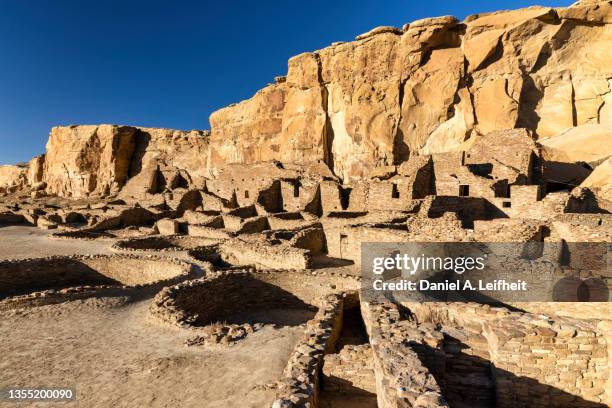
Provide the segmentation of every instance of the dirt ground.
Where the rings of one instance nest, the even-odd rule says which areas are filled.
[[[1,342],[0,383],[4,387],[23,387],[46,386],[75,388],[79,407],[265,407],[273,400],[273,391],[257,387],[276,381],[280,376],[288,358],[303,329],[299,326],[276,328],[268,325],[229,348],[186,347],[182,342],[192,334],[188,331],[162,325],[148,316],[148,300],[132,304],[123,304],[117,299],[90,299],[0,314],[0,334]]]
[[[99,239],[90,241],[82,240],[69,240],[51,239],[47,237],[56,231],[42,230],[36,227],[22,226],[5,226],[0,228],[0,259],[19,259],[50,256],[55,255],[90,254],[102,254],[111,253],[110,248],[115,241],[112,239]]]
[[[293,348],[303,331],[302,322],[310,318],[302,315],[288,316],[286,311],[271,314],[284,318],[277,327],[268,325],[228,348],[186,347],[184,342],[193,332],[165,325],[153,319],[148,313],[149,299],[131,303],[121,298],[92,298],[84,300],[33,308],[0,312],[0,388],[17,387],[72,387],[76,388],[77,402],[60,406],[100,407],[266,407],[273,401],[274,390],[263,386],[278,380]],[[61,254],[108,253],[112,241],[51,240],[46,238],[47,232],[29,227],[0,227],[0,258],[22,258]],[[49,403],[27,404],[8,404],[12,406],[50,407]]]

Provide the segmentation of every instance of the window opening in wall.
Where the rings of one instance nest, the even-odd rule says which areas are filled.
[[[350,194],[352,190],[352,188],[346,188],[340,187],[340,202],[342,210],[347,210],[349,206],[350,198]]]
[[[503,208],[511,208],[511,202],[509,201],[504,201],[502,204]]]
[[[459,188],[459,196],[460,196],[464,197],[469,196],[469,185],[460,185]]]
[[[400,197],[400,192],[399,192],[397,184],[393,183],[392,186],[392,192],[391,197],[395,199],[401,198]]]
[[[300,187],[299,184],[295,183],[293,187],[293,196],[295,197],[299,197],[300,195],[300,190],[299,192]]]
[[[244,198],[249,198],[249,191],[247,190],[245,190],[244,194]]]
[[[503,179],[498,181],[493,185],[495,197],[504,198],[510,198],[510,186],[507,179]]]

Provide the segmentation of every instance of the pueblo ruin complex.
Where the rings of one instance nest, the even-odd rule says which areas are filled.
[[[45,153],[26,164],[0,167],[0,289],[1,385],[75,387],[79,406],[88,407],[454,407],[608,407],[612,405],[612,309],[609,303],[530,303],[498,306],[474,303],[367,302],[360,297],[360,249],[363,242],[612,242],[612,1],[581,1],[567,8],[532,8],[473,15],[460,22],[451,16],[423,19],[398,27],[378,27],[349,41],[290,58],[287,73],[246,100],[211,114],[211,131],[185,131],[112,125],[60,126],[51,129]]]

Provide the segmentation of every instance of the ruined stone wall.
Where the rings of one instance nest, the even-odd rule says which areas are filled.
[[[474,237],[476,241],[485,242],[532,242],[530,241],[541,242],[544,238],[544,231],[545,227],[542,221],[531,220],[500,218],[500,219],[481,221],[474,221]]]
[[[426,208],[428,218],[438,218],[447,213],[452,213],[456,214],[457,218],[461,220],[466,227],[471,227],[475,220],[484,220],[496,217],[498,214],[492,214],[492,210],[489,201],[485,199],[477,197],[438,196],[437,196],[432,199],[430,204],[421,208],[423,212]]]
[[[112,289],[129,289],[133,292],[143,288],[175,284],[193,276],[192,266],[187,262],[172,258],[140,257],[132,255],[91,255],[89,256],[59,256],[18,260],[7,260],[0,262],[0,299],[0,310],[29,306],[36,306],[83,298],[99,294],[112,293]],[[130,291],[124,291],[123,295],[129,295]],[[115,296],[119,293],[115,290]]]
[[[403,210],[411,208],[413,204],[413,196],[412,179],[401,178],[396,181],[382,181],[369,183],[369,188],[367,198],[367,210]]]
[[[542,197],[541,186],[535,185],[529,186],[511,186],[511,208],[506,210],[507,211],[512,214],[525,214],[525,211],[535,206],[537,202],[541,200]]]
[[[608,358],[608,345],[605,333],[599,330],[597,322],[559,318],[554,320],[541,316],[509,311],[484,305],[455,303],[451,304],[422,304],[410,303],[406,305],[421,323],[429,322],[442,325],[442,331],[472,348],[479,347],[480,353],[461,352],[477,356],[470,359],[475,366],[482,365],[487,359],[490,363],[491,377],[494,382],[496,406],[511,407],[524,405],[542,407],[590,407],[599,402],[609,403],[606,386],[609,377]],[[484,336],[478,345],[477,335]],[[447,375],[450,367],[446,364]],[[463,384],[467,389],[471,384]]]
[[[340,295],[332,294],[324,297],[316,315],[307,325],[305,332],[293,351],[285,368],[277,390],[275,400],[272,404],[272,408],[310,406],[314,408],[319,406],[318,399],[320,379],[325,355],[333,350],[340,334],[343,316],[343,299]]]
[[[312,261],[310,250],[299,248],[295,248],[288,245],[279,244],[275,245],[266,244],[265,242],[257,243],[246,242],[239,239],[232,239],[234,240],[224,242],[221,246],[221,252],[224,259],[233,264],[242,265],[251,265],[260,268],[283,269],[306,269],[311,267]]]
[[[369,226],[352,226],[339,226],[335,227],[331,226],[325,228],[325,232],[328,254],[329,256],[353,261],[358,264],[361,257],[361,242],[404,242],[408,240],[409,236],[407,231],[398,230],[386,228],[376,228]]]
[[[561,214],[552,221],[552,233],[568,242],[612,242],[612,231],[609,230],[612,223],[612,215],[608,214]]]
[[[316,181],[307,179],[281,180],[280,184],[281,196],[283,210],[288,212],[301,211],[310,206],[318,207],[318,184]]]
[[[420,343],[434,349],[440,345],[442,336],[431,329],[415,330],[412,324],[406,325],[401,323],[400,311],[396,305],[390,303],[380,304],[373,304],[362,301],[361,308],[362,314],[371,343],[376,381],[376,393],[379,408],[420,407],[440,408],[449,406],[442,395],[442,390],[430,368],[435,363],[423,364],[428,357],[440,361],[440,354],[418,352]]]

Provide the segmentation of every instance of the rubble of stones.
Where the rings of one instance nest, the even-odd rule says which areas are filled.
[[[264,325],[258,322],[253,324],[248,323],[238,324],[232,324],[226,325],[222,324],[210,325],[204,328],[200,334],[190,338],[185,341],[185,346],[198,346],[203,345],[207,346],[222,345],[230,345],[245,338],[249,334],[251,334],[260,329]]]

